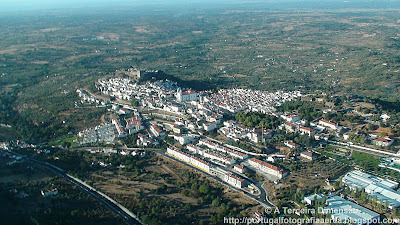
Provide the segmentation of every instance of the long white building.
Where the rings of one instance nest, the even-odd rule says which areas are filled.
[[[191,164],[196,167],[208,173],[210,173],[212,166],[211,164],[201,159],[191,155],[178,149],[174,147],[168,147],[167,149],[167,153],[187,163]]]
[[[260,160],[255,158],[252,158],[248,160],[249,164],[259,170],[268,174],[275,176],[280,179],[288,175],[288,172],[283,169],[276,166]]]
[[[324,120],[326,119],[321,119],[319,122],[320,125],[331,129],[334,130],[336,130],[340,127],[337,124],[330,121]]]
[[[233,150],[233,149],[225,147],[225,146],[219,144],[206,139],[202,139],[199,141],[199,145],[203,145],[211,149],[219,151],[227,154],[234,158],[245,159],[248,157],[247,155],[241,152]]]
[[[236,161],[233,159],[211,151],[207,151],[203,153],[203,157],[209,158],[213,160],[219,161],[225,164],[229,164],[230,165],[235,163]]]

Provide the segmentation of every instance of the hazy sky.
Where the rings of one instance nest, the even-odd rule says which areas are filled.
[[[75,8],[94,7],[117,6],[132,5],[130,6],[139,5],[161,5],[165,4],[169,5],[176,4],[180,4],[189,5],[195,3],[213,4],[214,3],[235,3],[258,2],[282,2],[282,0],[6,0],[0,0],[0,11],[30,10],[46,9],[65,8]],[[303,1],[301,0],[283,0],[287,2],[290,1],[296,2],[297,1]],[[321,0],[324,1],[336,1],[334,0]]]
[[[124,6],[147,5],[171,5],[175,4],[188,5],[195,3],[202,3],[206,4],[219,3],[224,3],[251,2],[266,2],[272,0],[267,0],[262,1],[258,0],[0,0],[0,11],[31,10],[45,9],[66,8],[77,8],[94,7],[117,6]],[[271,1],[279,1],[277,0],[273,0]]]
[[[367,5],[383,7],[384,6],[391,7],[393,3],[399,4],[400,0],[0,0],[0,11],[5,12],[33,10],[50,9],[73,8],[80,8],[113,7],[147,5],[153,5],[158,6],[179,4],[180,5],[189,6],[197,4],[209,5],[218,4],[229,4],[242,3],[239,5],[245,5],[257,2],[266,4],[273,3],[298,2],[293,5],[301,6],[300,2],[314,2],[318,5],[323,6],[327,3],[331,6],[342,5],[348,5],[357,6],[358,2],[363,2]]]

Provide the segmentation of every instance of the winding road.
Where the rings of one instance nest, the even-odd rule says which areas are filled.
[[[100,202],[119,215],[130,225],[145,225],[138,217],[116,201],[103,193],[90,186],[83,181],[68,174],[63,170],[49,163],[40,161],[11,151],[6,151],[6,152],[19,156],[23,158],[28,161],[40,166],[44,167],[50,170],[67,181],[77,186]],[[5,151],[5,150],[0,149],[1,151]]]

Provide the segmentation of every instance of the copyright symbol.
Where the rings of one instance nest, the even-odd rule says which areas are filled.
[[[272,208],[268,207],[266,208],[265,209],[265,213],[267,214],[271,214],[272,212]]]

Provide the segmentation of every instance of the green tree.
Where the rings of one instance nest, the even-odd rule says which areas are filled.
[[[218,207],[220,204],[220,198],[218,197],[216,198],[212,201],[212,206],[214,207]]]
[[[199,192],[204,194],[208,194],[209,190],[209,186],[205,184],[202,184],[199,188]]]

